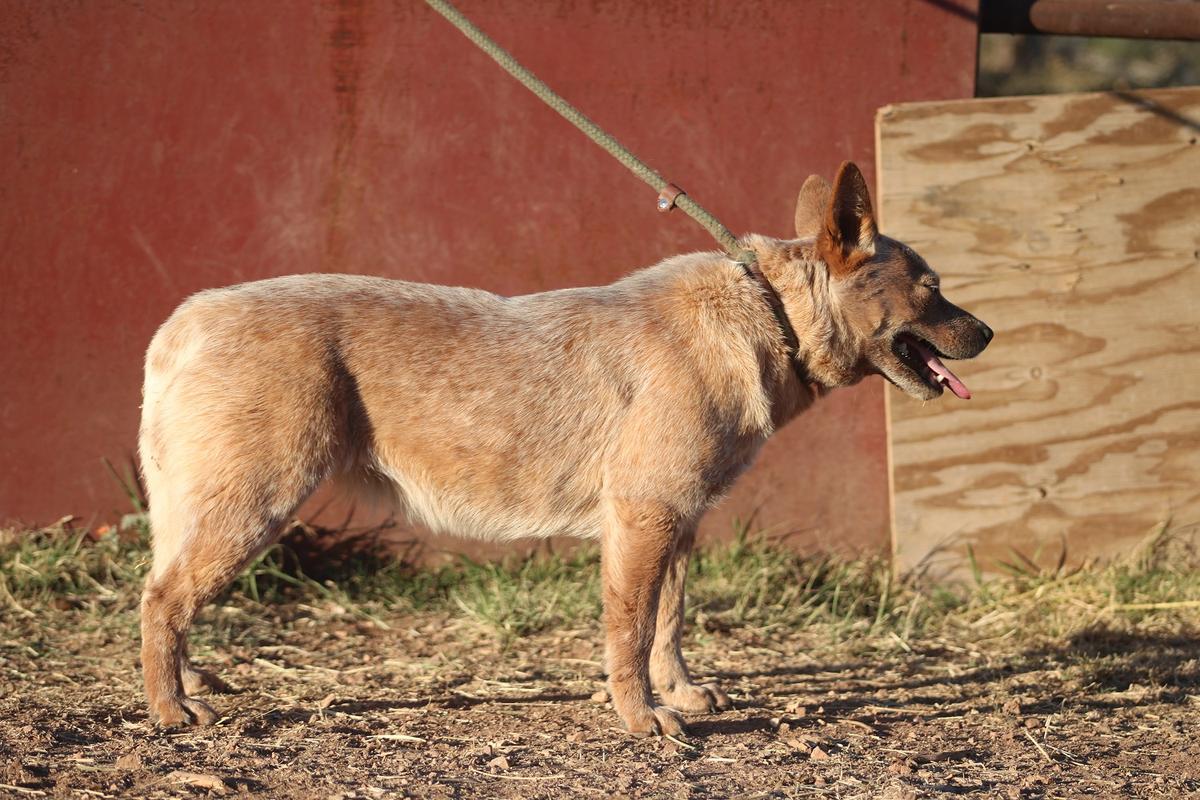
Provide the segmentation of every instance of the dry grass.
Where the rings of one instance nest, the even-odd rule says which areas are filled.
[[[1125,559],[1116,562],[1046,570],[1017,555],[1005,576],[986,578],[977,572],[972,582],[942,585],[911,577],[895,578],[884,561],[800,556],[771,541],[742,532],[730,543],[701,549],[693,561],[689,585],[689,620],[700,633],[746,626],[762,631],[802,629],[834,642],[892,643],[903,649],[924,639],[978,641],[1010,638],[1069,637],[1097,626],[1179,632],[1200,628],[1200,560],[1194,542],[1181,538],[1162,525]],[[503,563],[478,563],[465,558],[438,568],[418,568],[409,563],[358,550],[347,557],[321,556],[322,574],[306,572],[303,554],[324,534],[298,525],[284,543],[269,550],[243,573],[217,605],[237,609],[275,603],[330,604],[381,627],[387,615],[423,611],[446,613],[504,641],[559,628],[591,624],[600,613],[597,553],[584,549],[568,556],[542,554]],[[143,516],[132,513],[120,525],[90,530],[73,528],[68,521],[37,531],[0,531],[0,613],[32,618],[57,610],[85,611],[112,623],[130,624],[150,550]]]

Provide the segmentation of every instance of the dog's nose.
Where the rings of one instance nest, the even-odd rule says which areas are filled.
[[[979,323],[980,329],[986,343],[990,343],[993,338],[994,334],[993,330],[987,325],[981,321]]]

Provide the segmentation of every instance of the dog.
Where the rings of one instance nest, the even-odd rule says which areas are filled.
[[[694,683],[681,653],[685,578],[698,520],[750,463],[771,434],[829,391],[878,373],[915,398],[971,395],[941,359],[974,358],[993,337],[989,327],[942,296],[937,276],[911,248],[878,232],[866,183],[856,165],[844,163],[832,185],[812,175],[799,193],[793,241],[750,235],[741,241],[758,259],[749,267],[716,252],[676,256],[611,284],[506,298],[481,291],[350,275],[293,275],[200,292],[184,302],[158,330],[147,351],[139,451],[149,502],[154,554],[141,605],[143,675],[150,712],[163,726],[212,723],[217,714],[196,695],[221,683],[189,663],[185,636],[195,616],[259,553],[276,541],[301,502],[325,480],[386,487],[395,502],[430,529],[501,541],[525,537],[574,536],[600,540],[608,688],[616,714],[634,735],[682,733],[683,715],[730,709],[731,699],[718,685]]]

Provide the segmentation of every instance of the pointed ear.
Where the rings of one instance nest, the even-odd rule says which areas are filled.
[[[797,238],[802,239],[818,236],[822,228],[825,215],[832,193],[832,187],[825,179],[817,175],[810,175],[800,191],[795,212],[795,228]]]
[[[843,162],[838,172],[832,191],[832,197],[825,216],[824,225],[818,240],[818,250],[836,276],[847,275],[874,254],[877,230],[871,202],[865,180],[857,166],[850,162]]]

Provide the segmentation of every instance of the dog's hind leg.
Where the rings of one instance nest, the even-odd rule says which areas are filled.
[[[187,302],[158,330],[147,353],[139,452],[148,496],[154,560],[142,600],[142,664],[149,709],[164,725],[213,722],[213,710],[187,693],[217,684],[186,661],[186,634],[200,608],[214,598],[261,550],[274,543],[301,502],[325,479],[353,464],[367,429],[356,385],[318,316],[299,313],[261,287],[257,291],[209,293]]]
[[[695,532],[693,527],[679,537],[666,570],[659,599],[654,645],[650,657],[650,672],[652,683],[665,704],[684,712],[696,713],[730,709],[733,702],[716,683],[693,684],[681,650],[685,605],[685,583]]]
[[[216,714],[207,704],[188,695],[207,683],[200,673],[189,665],[186,658],[186,635],[198,611],[224,589],[249,561],[277,538],[283,527],[283,517],[268,518],[240,513],[234,507],[195,520],[184,543],[171,562],[161,569],[156,568],[147,582],[142,601],[142,663],[145,688],[151,712],[162,725],[169,727],[187,723],[208,724],[216,720]]]
[[[614,707],[629,731],[637,735],[661,734],[674,735],[683,732],[684,722],[679,712],[669,707],[655,706],[650,684],[649,661],[655,633],[655,624],[661,586],[680,533],[680,522],[670,509],[660,504],[646,501],[626,501],[612,500],[607,526],[602,535],[602,578],[610,693]]]
[[[277,540],[297,507],[331,470],[339,452],[329,435],[316,435],[333,427],[319,420],[273,439],[256,437],[249,431],[226,435],[213,444],[198,438],[176,437],[173,448],[146,448],[143,460],[153,465],[147,471],[155,562],[147,579],[142,604],[142,660],[145,688],[151,711],[164,725],[212,722],[216,716],[210,707],[191,696],[203,689],[221,689],[220,682],[191,666],[186,655],[186,634],[199,610],[219,594],[252,559]],[[170,454],[170,458],[157,455],[160,450]]]

